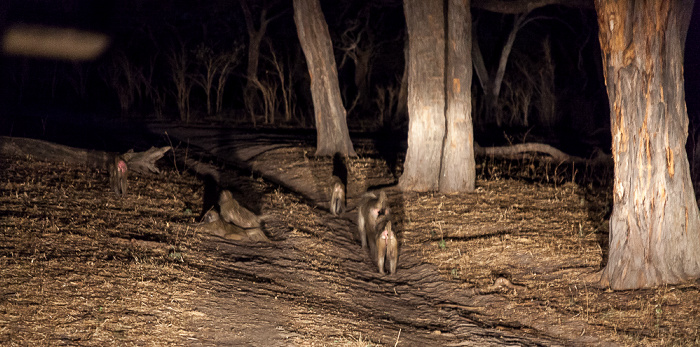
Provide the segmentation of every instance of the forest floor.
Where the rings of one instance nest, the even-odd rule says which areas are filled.
[[[401,164],[390,165],[370,146],[356,146],[359,157],[347,161],[349,205],[353,209],[359,196],[367,189],[381,187],[387,190],[401,247],[397,274],[381,276],[355,239],[354,210],[335,218],[327,210],[327,185],[332,169],[331,158],[312,158],[313,147],[299,145],[271,148],[247,159],[247,171],[213,160],[211,164],[227,174],[221,180],[244,205],[266,216],[265,230],[271,243],[230,242],[201,232],[199,221],[219,188],[163,158],[159,175],[132,175],[129,194],[121,199],[109,190],[106,172],[91,168],[50,163],[27,157],[0,157],[0,345],[234,345],[238,346],[335,345],[361,346],[374,345],[700,345],[700,281],[643,290],[614,291],[598,288],[588,281],[606,262],[610,186],[594,182],[593,171],[573,171],[575,179],[562,167],[534,159],[515,161],[478,158],[476,192],[463,194],[401,193],[394,186]],[[514,286],[493,287],[502,276]]]

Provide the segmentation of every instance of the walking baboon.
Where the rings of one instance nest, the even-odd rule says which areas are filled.
[[[332,214],[337,216],[341,214],[345,211],[346,205],[346,195],[345,186],[339,177],[334,175],[331,179],[331,188],[330,209]]]
[[[371,231],[368,230],[368,237],[371,254],[373,259],[376,263],[381,274],[385,274],[385,264],[387,265],[390,274],[394,274],[396,270],[398,258],[398,241],[392,229],[392,223],[388,215],[380,217],[375,229]]]
[[[375,193],[371,192],[365,193],[359,206],[358,213],[358,227],[359,235],[363,249],[367,249],[367,232],[376,230],[378,216],[387,215],[391,212],[388,207],[386,193],[381,191],[378,198]]]

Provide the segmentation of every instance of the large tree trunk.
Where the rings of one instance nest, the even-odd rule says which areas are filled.
[[[319,0],[294,0],[294,18],[300,42],[305,55],[310,74],[312,95],[317,131],[317,145],[316,156],[331,156],[338,152],[345,156],[356,156],[348,131],[346,119],[346,111],[342,103],[338,82],[336,65],[329,33],[320,5]]]
[[[630,289],[655,286],[664,283],[675,283],[700,276],[700,216],[691,181],[685,145],[688,133],[688,117],[684,99],[683,66],[683,48],[693,2],[692,0],[622,0],[618,1],[596,0],[606,83],[610,102],[615,172],[614,187],[614,205],[610,222],[610,246],[608,264],[602,272],[601,283],[615,289]]]
[[[408,32],[409,48],[407,68],[408,68],[408,107],[409,115],[408,148],[403,172],[399,184],[402,190],[425,191],[438,189],[442,150],[445,132],[445,55],[444,12],[442,0],[404,0],[404,9]]]
[[[471,84],[472,80],[471,53],[471,20],[469,0],[448,0],[448,14],[447,27],[448,33],[447,56],[447,87],[446,134],[443,151],[439,188],[442,193],[473,191],[475,187],[475,163],[473,143],[473,129],[471,113]]]

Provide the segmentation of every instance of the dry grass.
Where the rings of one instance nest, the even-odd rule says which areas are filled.
[[[0,314],[0,345],[60,344],[103,345],[179,345],[195,339],[206,320],[196,306],[207,293],[202,283],[206,277],[190,264],[210,259],[199,251],[201,237],[192,226],[202,207],[202,182],[170,171],[159,176],[131,179],[131,195],[118,200],[108,191],[106,175],[99,171],[18,158],[0,160]],[[563,338],[589,335],[626,345],[700,345],[700,284],[694,282],[645,290],[615,292],[593,287],[584,280],[604,266],[607,241],[608,188],[570,178],[573,171],[581,178],[593,170],[542,166],[534,161],[518,163],[481,159],[478,169],[477,191],[469,194],[390,194],[401,241],[401,252],[412,252],[437,265],[443,278],[465,289],[487,286],[500,276],[526,288],[485,295],[473,318]],[[265,196],[271,205],[287,205],[290,213],[282,217],[297,228],[291,232],[318,238],[319,211],[277,189]],[[394,345],[395,341],[370,341],[348,326],[335,326],[344,332],[330,333],[299,324],[294,342],[300,345]],[[357,193],[373,185],[394,182],[383,160],[363,155],[349,162],[350,188]],[[327,174],[329,160],[309,160],[310,165]],[[300,315],[321,313],[298,310]],[[299,158],[289,158],[290,163],[300,162]]]
[[[401,250],[420,253],[423,259],[438,266],[445,280],[453,281],[463,288],[481,288],[492,284],[497,277],[505,277],[526,290],[502,290],[505,300],[498,304],[486,301],[479,313],[488,321],[512,322],[523,328],[531,328],[559,337],[593,335],[625,345],[671,345],[692,346],[700,344],[700,281],[651,289],[616,292],[591,286],[590,278],[605,265],[608,239],[608,220],[611,204],[610,189],[606,184],[611,172],[604,168],[586,167],[558,167],[531,159],[516,161],[481,158],[477,168],[477,188],[474,193],[446,195],[434,193],[392,195],[394,206],[400,206]],[[373,167],[362,161],[361,167],[354,167],[354,172],[362,172],[362,167]]]
[[[151,180],[135,179],[131,181],[132,191],[147,192],[117,200],[106,188],[106,176],[94,170],[33,161],[3,159],[0,165],[4,168],[0,184],[3,216],[0,220],[0,286],[3,290],[0,305],[0,342],[11,345],[52,344],[56,343],[93,345],[147,343],[161,345],[180,344],[194,333],[187,325],[196,313],[189,304],[192,298],[200,295],[197,284],[200,279],[182,264],[179,257],[198,243],[189,224],[195,220],[191,207],[198,198],[198,184],[188,184],[187,180],[171,172]]]

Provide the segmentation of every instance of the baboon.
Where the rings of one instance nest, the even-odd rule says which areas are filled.
[[[224,238],[232,240],[242,240],[247,237],[245,231],[241,228],[231,224],[225,223],[220,217],[219,213],[214,210],[210,210],[205,214],[202,227],[203,230],[211,234]]]
[[[332,214],[337,216],[341,214],[345,211],[346,205],[346,200],[345,198],[346,194],[345,190],[345,186],[339,177],[334,175],[331,179],[331,188],[330,209]]]
[[[371,254],[378,267],[379,272],[383,275],[385,274],[385,259],[390,274],[394,274],[396,270],[398,255],[398,241],[392,229],[392,225],[390,216],[386,215],[379,218],[378,222],[374,230],[368,230],[368,237]]]
[[[245,232],[249,240],[258,242],[262,241],[263,242],[270,242],[269,238],[265,235],[262,229],[258,227],[259,228],[250,228],[244,229]]]
[[[128,168],[126,162],[122,156],[114,154],[110,159],[108,164],[109,178],[110,182],[110,186],[114,192],[118,195],[127,195],[127,178]]]
[[[381,191],[378,198],[375,193],[371,192],[365,193],[359,206],[358,213],[358,229],[363,249],[367,249],[367,232],[376,230],[378,216],[387,215],[391,212],[387,204],[387,199],[385,191]]]
[[[217,236],[231,240],[262,241],[269,242],[269,240],[260,228],[252,228],[246,229],[223,221],[215,210],[210,210],[205,215],[203,219],[204,223],[202,226],[203,230]]]
[[[253,228],[260,228],[261,224],[261,220],[259,216],[256,215],[252,212],[239,204],[233,197],[230,191],[225,190],[220,193],[219,201],[219,205],[221,217],[225,222],[232,223],[244,229]]]

